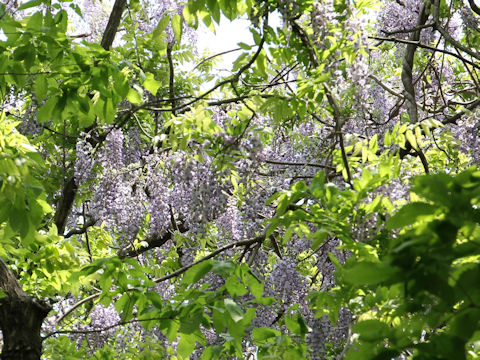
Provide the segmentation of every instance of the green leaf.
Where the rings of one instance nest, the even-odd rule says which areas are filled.
[[[164,320],[162,325],[165,324],[166,332],[167,337],[170,342],[173,342],[178,336],[178,330],[180,325],[178,321],[174,320],[172,320],[166,319],[168,320]]]
[[[131,88],[130,88],[126,97],[128,101],[132,103],[133,104],[138,105],[142,103],[142,99],[140,94],[135,90]]]
[[[183,284],[194,284],[196,283],[206,275],[213,267],[213,260],[207,260],[196,265],[189,269],[184,275],[182,281]]]
[[[414,202],[405,205],[396,213],[388,219],[387,224],[387,229],[392,229],[401,228],[413,224],[418,221],[420,217],[430,216],[434,215],[438,210],[438,206],[437,206],[422,202]]]
[[[163,86],[162,82],[158,81],[154,79],[154,75],[150,73],[145,73],[146,79],[143,84],[144,88],[153,94],[154,95],[156,95],[159,88],[161,88]]]
[[[245,50],[251,50],[252,47],[249,45],[242,42],[238,43],[238,46]]]
[[[122,100],[128,95],[130,88],[128,83],[128,79],[121,73],[123,72],[116,72],[114,75],[114,88]]]
[[[252,332],[252,337],[254,341],[257,345],[261,345],[263,344],[269,339],[275,338],[281,335],[281,333],[277,330],[276,330],[269,328],[254,328]]]
[[[315,252],[325,241],[325,240],[329,234],[326,230],[322,229],[318,229],[312,236],[313,239],[312,244],[312,248]]]
[[[165,51],[167,48],[167,44],[168,46],[167,39],[168,41],[167,35],[164,31],[160,31],[154,30],[152,34],[152,39],[156,49],[160,51]]]
[[[202,312],[198,311],[192,314],[191,311],[186,318],[181,319],[179,331],[184,334],[189,334],[193,333],[198,330],[202,320],[203,314]]]
[[[261,298],[263,295],[264,290],[264,286],[261,280],[259,280],[251,270],[248,270],[246,282],[253,296],[257,299]]]
[[[248,292],[244,284],[239,281],[238,277],[234,274],[227,278],[225,282],[225,285],[228,292],[232,297],[244,295]]]
[[[12,207],[10,210],[10,216],[9,221],[11,226],[13,230],[19,233],[21,237],[25,237],[27,234],[29,230],[30,224],[28,216],[27,217],[28,213],[24,210],[19,209],[16,207]]]
[[[82,18],[83,18],[83,14],[82,14],[80,6],[77,4],[70,4],[69,7],[74,10],[77,15]]]
[[[372,153],[376,153],[378,149],[378,135],[376,134],[372,136],[372,137],[369,141],[369,149]]]
[[[452,199],[455,203],[456,193],[451,191],[450,187],[453,181],[451,176],[444,173],[434,174],[435,175],[421,176],[417,177],[413,180],[414,186],[413,188],[414,192],[428,200],[430,200],[438,204],[450,207],[452,204]]]
[[[183,27],[183,21],[182,17],[178,14],[174,14],[172,18],[171,17],[171,22],[174,34],[175,39],[178,44],[179,42],[180,44],[182,35]]]
[[[259,72],[262,76],[267,76],[266,69],[267,67],[266,58],[265,54],[261,53],[260,53],[257,58],[255,62],[256,65]]]
[[[225,307],[228,312],[232,318],[234,322],[238,322],[238,321],[242,320],[244,315],[242,310],[238,304],[234,301],[231,299],[226,298],[224,301]]]
[[[212,317],[213,325],[217,332],[219,333],[223,333],[225,329],[227,323],[224,309],[221,307],[215,307],[212,312]]]
[[[418,146],[415,135],[414,135],[412,130],[410,129],[408,129],[405,134],[406,139],[407,139],[413,148],[417,150],[419,149]]]
[[[479,330],[480,310],[474,308],[472,309],[463,309],[463,312],[459,311],[455,317],[451,320],[449,325],[451,334],[455,336],[464,339],[466,342],[470,339],[474,332]]]
[[[153,291],[148,291],[146,294],[146,296],[157,309],[162,309],[163,307],[163,300],[162,298],[157,292]]]
[[[268,226],[266,232],[265,238],[267,239],[276,231],[279,226],[280,224],[281,226],[284,220],[280,218],[276,217],[274,217],[268,221]]]
[[[194,28],[197,29],[198,25],[198,20],[195,10],[194,12],[190,5],[189,3],[189,5],[184,7],[183,10],[183,16],[185,20],[189,26]]]
[[[292,202],[292,198],[286,194],[282,194],[279,198],[278,204],[276,210],[277,215],[281,216],[282,215],[284,214],[287,208],[291,203]]]
[[[196,346],[196,335],[194,334],[188,334],[182,333],[181,332],[179,341],[177,347],[177,352],[182,358],[183,359],[187,359],[189,356],[194,350]]]
[[[235,264],[231,261],[216,261],[213,266],[211,271],[222,276],[226,278],[227,277],[235,270]]]
[[[59,97],[53,97],[49,99],[48,99],[44,105],[40,107],[40,108],[37,112],[37,120],[41,123],[48,122],[51,118],[53,110],[57,104],[59,99],[57,98]]]
[[[295,314],[286,316],[285,319],[285,323],[288,329],[294,334],[298,336],[304,336],[309,330],[309,328],[303,317],[299,314],[297,313]]]
[[[30,8],[41,5],[44,2],[41,0],[34,0],[27,2],[19,6],[17,10],[19,11],[22,10]]]
[[[125,292],[121,297],[115,304],[115,308],[120,314],[123,322],[124,321],[129,321],[133,316],[133,309],[136,302],[138,300],[139,294],[135,292]]]
[[[168,14],[165,14],[160,20],[155,30],[153,30],[160,33],[164,32],[170,22],[170,18]]]
[[[364,261],[356,263],[352,266],[344,268],[343,267],[342,276],[345,282],[358,286],[365,285],[373,285],[378,284],[385,281],[389,279],[399,271],[395,268],[387,265],[383,263],[369,262]]]
[[[209,11],[212,17],[217,24],[219,24],[221,16],[220,12],[220,8],[217,0],[207,0],[207,3]]]
[[[390,332],[389,326],[383,322],[373,319],[361,321],[354,325],[353,331],[359,334],[361,340],[368,341],[380,341],[387,337]]]

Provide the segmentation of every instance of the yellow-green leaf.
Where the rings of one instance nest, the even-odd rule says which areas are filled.
[[[158,90],[162,85],[162,83],[161,82],[154,79],[154,75],[150,73],[147,73],[146,75],[146,79],[143,84],[144,88],[153,94],[154,95],[156,95]]]
[[[406,138],[407,139],[414,149],[418,150],[418,145],[415,137],[412,130],[410,129],[408,129],[405,134]]]
[[[177,14],[176,14],[171,18],[171,22],[174,34],[175,39],[177,43],[180,43],[183,29],[183,20],[181,16]]]

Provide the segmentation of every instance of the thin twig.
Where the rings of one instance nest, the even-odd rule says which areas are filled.
[[[415,41],[393,38],[388,37],[372,36],[367,37],[370,39],[382,41],[386,41],[407,44],[416,44],[418,47],[433,51],[440,52],[451,56],[460,59],[462,59],[467,63],[478,69],[480,69],[480,65],[477,64],[471,61],[464,58],[453,52],[444,49],[438,48],[423,44],[419,41]]]
[[[44,340],[55,335],[62,334],[84,334],[99,333],[107,331],[114,328],[132,323],[143,322],[147,321],[160,320],[172,320],[168,317],[156,317],[154,318],[140,319],[136,318],[132,320],[126,321],[121,321],[117,323],[100,329],[84,330],[60,330],[51,332],[44,336],[43,339]]]
[[[218,249],[196,261],[181,268],[171,273],[160,278],[154,280],[155,283],[159,283],[165,281],[182,274],[188,270],[192,267],[200,263],[210,259],[223,252],[229,249],[236,247],[245,246],[249,246],[255,243],[262,242],[265,238],[265,233],[262,234],[250,239],[238,241],[224,246]]]
[[[69,309],[66,312],[56,319],[55,323],[58,324],[62,322],[66,317],[76,309],[87,302],[93,300],[97,298],[101,295],[101,291],[91,295],[81,300],[76,303]]]
[[[216,57],[230,53],[242,50],[242,48],[237,48],[233,49],[221,52],[213,55],[201,60],[201,61],[194,66],[190,72],[194,71],[196,69],[201,65],[206,62]]]
[[[271,164],[279,165],[294,166],[307,166],[320,168],[332,170],[335,170],[335,167],[329,165],[325,165],[316,163],[306,162],[293,162],[287,161],[273,160],[265,159],[267,160],[263,160],[263,162]]]

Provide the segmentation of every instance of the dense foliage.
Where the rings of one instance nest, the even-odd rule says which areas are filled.
[[[0,296],[1,359],[474,359],[480,357],[480,215],[479,124],[480,10],[473,0],[396,0],[367,1],[325,0],[191,0],[187,2],[136,0],[110,2],[33,0],[0,4]],[[200,22],[214,32],[223,22],[248,18],[250,36],[229,51],[238,55],[227,72],[216,69],[221,54],[199,54],[195,44]]]

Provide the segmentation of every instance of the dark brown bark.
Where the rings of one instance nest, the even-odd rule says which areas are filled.
[[[7,266],[4,261],[0,259],[0,288],[3,292],[0,302],[0,326],[3,336],[3,348],[0,357],[1,360],[39,360],[42,352],[42,339],[40,331],[43,321],[51,309],[50,306],[34,298],[27,295],[20,286],[15,276]]]
[[[55,213],[54,221],[57,227],[59,235],[64,234],[66,222],[69,215],[74,202],[77,189],[73,174],[65,184],[62,190],[62,194],[57,203],[57,209]]]
[[[139,248],[135,248],[132,244],[128,244],[117,252],[118,257],[122,259],[129,257],[134,257],[139,255],[152,249],[160,247],[164,244],[169,240],[173,238],[173,232],[167,232],[159,237],[156,233],[142,240],[148,244],[147,246],[143,246]],[[177,230],[182,234],[188,230],[180,223]]]
[[[412,32],[409,38],[410,43],[407,45],[403,61],[401,80],[404,86],[404,96],[407,101],[407,108],[411,123],[418,123],[418,111],[416,102],[416,98],[413,80],[413,75],[414,59],[420,37],[420,35],[422,28],[426,23],[429,15],[427,10],[430,6],[430,1],[421,6],[420,12],[417,21],[416,30]]]
[[[475,4],[474,0],[468,0],[472,10],[473,11],[478,15],[480,15],[480,8]]]
[[[124,10],[126,6],[126,0],[116,0],[113,7],[112,11],[110,15],[108,23],[103,35],[101,45],[105,50],[109,50],[112,44],[119,26],[122,15]]]

